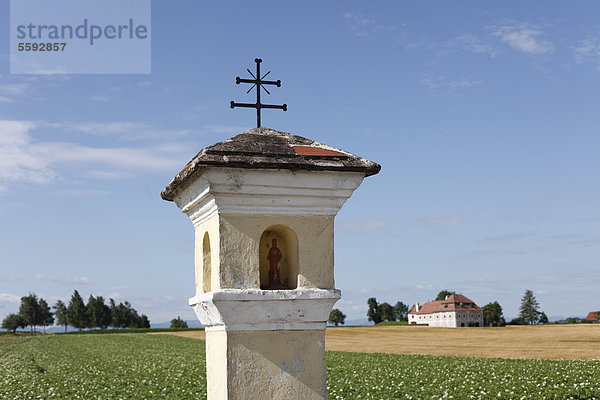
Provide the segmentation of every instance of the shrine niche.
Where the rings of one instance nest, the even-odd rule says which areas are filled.
[[[260,285],[261,289],[270,290],[276,290],[295,289],[297,286],[298,270],[298,242],[296,234],[289,228],[283,225],[276,225],[268,228],[262,233],[259,243],[259,253]]]
[[[206,232],[203,238],[202,247],[202,251],[203,257],[202,266],[203,270],[202,277],[203,283],[202,281],[203,292],[211,292],[211,272],[212,266],[211,257],[210,240],[208,232]]]

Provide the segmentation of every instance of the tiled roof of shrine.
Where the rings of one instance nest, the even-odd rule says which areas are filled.
[[[195,175],[207,167],[221,167],[255,169],[277,169],[319,171],[338,171],[361,172],[368,176],[377,174],[382,167],[378,164],[345,151],[299,136],[266,128],[255,128],[244,132],[222,142],[216,143],[201,150],[168,185],[161,193],[161,197],[166,200],[172,201],[179,190]]]

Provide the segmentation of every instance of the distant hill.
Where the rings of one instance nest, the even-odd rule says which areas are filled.
[[[346,320],[344,325],[342,326],[364,326],[373,325],[373,323],[367,320],[369,319],[366,318],[362,318],[360,319]]]
[[[203,326],[197,319],[195,320],[187,320],[185,321],[187,324],[189,328],[203,328]],[[170,320],[169,322],[155,323],[151,323],[151,328],[170,328]]]

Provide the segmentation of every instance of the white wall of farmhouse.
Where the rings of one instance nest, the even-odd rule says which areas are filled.
[[[450,311],[446,312],[436,312],[428,314],[408,314],[408,320],[409,324],[425,324],[436,327],[466,327],[470,324],[478,326],[483,326],[483,316],[482,311]]]

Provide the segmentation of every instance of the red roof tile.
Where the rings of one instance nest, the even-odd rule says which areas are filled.
[[[428,314],[437,312],[458,311],[470,311],[483,310],[478,306],[465,296],[460,294],[454,294],[445,299],[447,300],[431,301],[419,306],[419,310],[417,313],[415,305],[409,312],[409,314]]]
[[[593,311],[589,313],[585,319],[587,321],[593,321],[597,322],[600,321],[600,311]]]
[[[344,154],[339,152],[326,149],[318,147],[308,146],[292,146],[296,154],[308,156],[347,156]]]

